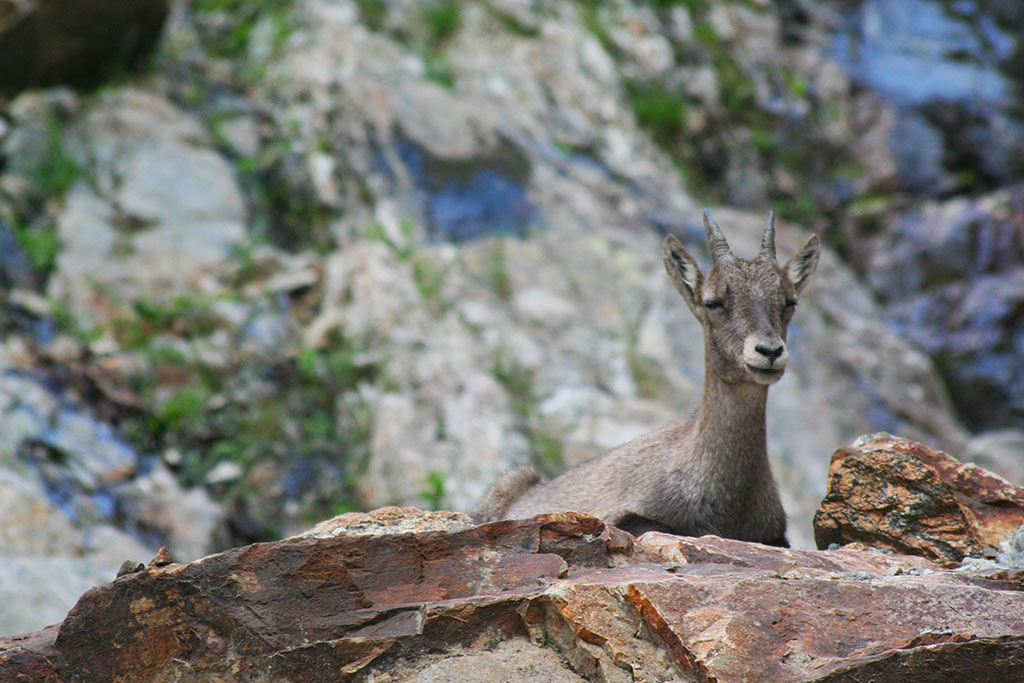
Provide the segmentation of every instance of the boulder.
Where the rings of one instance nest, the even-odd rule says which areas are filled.
[[[193,562],[128,566],[122,576],[83,595],[62,624],[33,634],[0,639],[0,678],[44,680],[327,680],[426,681],[486,680],[616,681],[639,680],[927,680],[1006,677],[1024,666],[1024,623],[1020,616],[1022,574],[948,572],[924,559],[859,550],[795,551],[710,537],[685,538],[651,532],[638,540],[589,516],[569,513],[463,528],[451,514],[390,509],[331,520],[315,534],[237,548]]]
[[[113,75],[117,75],[140,64],[152,51],[156,45],[168,12],[168,2],[164,0],[135,0],[128,2],[81,0],[1,0],[0,5],[0,53],[5,56],[0,62],[0,93],[9,94],[23,89],[61,84],[92,86]]]
[[[968,556],[992,555],[1000,543],[1009,539],[1024,522],[1024,489],[970,463],[962,464],[944,452],[934,451],[919,443],[880,433],[859,438],[851,447],[837,450],[832,457],[827,494],[814,518],[815,538],[819,548],[856,543],[924,557],[948,565],[955,565]]]
[[[93,173],[71,185],[56,221],[60,250],[46,292],[69,308],[79,321],[104,322],[116,317],[124,305],[142,301],[169,302],[180,296],[198,296],[207,292],[200,282],[223,266],[245,239],[245,206],[241,190],[227,161],[213,149],[200,121],[157,94],[130,87],[98,97],[68,129],[68,150],[83,167],[96,163]]]

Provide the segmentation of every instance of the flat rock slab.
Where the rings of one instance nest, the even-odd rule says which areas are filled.
[[[881,433],[859,438],[852,447],[836,450],[831,461],[827,494],[814,518],[815,538],[819,548],[853,543],[889,549],[895,552],[918,555],[950,566],[958,564],[966,556],[980,557],[996,548],[1024,524],[1024,489],[972,464],[963,464],[942,451],[934,451],[919,443]]]
[[[327,537],[306,536],[238,548],[190,563],[144,568],[85,593],[63,623],[32,635],[0,639],[0,680],[86,681],[99,680],[396,681],[495,680],[609,681],[714,680],[937,680],[1011,678],[1024,670],[1024,574],[951,572],[920,558],[853,550],[827,552],[795,551],[710,537],[688,538],[652,533],[638,541],[592,517],[570,513],[463,528],[458,518],[393,508],[334,521]],[[436,525],[454,525],[456,530],[406,531]],[[379,533],[390,522],[398,533]]]

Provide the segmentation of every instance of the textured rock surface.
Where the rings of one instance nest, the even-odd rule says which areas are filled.
[[[1024,187],[1020,183],[974,199],[957,198],[927,203],[888,218],[885,230],[860,244],[870,254],[866,270],[867,281],[884,304],[886,315],[902,334],[937,359],[958,409],[972,429],[1020,427],[1024,422],[1024,366],[1017,354],[1024,346]],[[1024,447],[1017,446],[1017,461],[1024,461]]]
[[[1008,676],[1024,667],[1024,611],[1021,574],[945,572],[921,559],[859,551],[792,551],[707,537],[690,540],[651,532],[639,541],[590,517],[565,514],[451,531],[296,538],[235,549],[191,563],[144,568],[86,593],[61,625],[30,635],[0,639],[0,675],[6,680],[192,680],[212,676],[222,680],[327,680],[421,681],[486,679],[573,681],[686,680],[935,680],[970,675],[976,680]],[[423,512],[386,510],[375,520],[372,512],[353,520],[358,526],[421,525]]]
[[[0,4],[0,52],[6,56],[0,63],[0,92],[10,94],[24,88],[68,84],[92,86],[113,74],[119,74],[143,60],[156,46],[168,9],[167,0],[141,0],[128,3],[103,1],[55,0],[30,1],[4,0]]]
[[[993,555],[998,544],[1009,539],[1024,522],[1024,489],[972,464],[962,464],[944,452],[931,450],[920,444],[883,433],[861,438],[850,447],[836,451],[831,461],[828,493],[814,518],[815,536],[819,548],[853,543],[884,548],[903,553],[919,555],[947,564],[957,564],[966,556]]]
[[[830,249],[791,329],[794,362],[769,403],[769,446],[797,546],[812,546],[811,516],[824,493],[827,453],[859,434],[887,429],[959,454],[977,452],[1013,481],[1023,461],[1020,439],[1001,433],[973,440],[970,452],[941,380],[951,382],[959,408],[978,406],[987,425],[1020,426],[1020,191],[986,192],[1020,161],[1019,110],[979,100],[963,121],[964,106],[899,108],[854,82],[834,55],[836,31],[877,30],[877,1],[840,16],[832,3],[483,1],[479,2],[311,0],[247,3],[217,1],[173,2],[164,35],[145,74],[122,73],[96,90],[27,90],[0,102],[0,465],[42,492],[38,505],[18,504],[49,518],[7,526],[9,586],[18,586],[26,566],[60,565],[68,586],[44,612],[29,591],[4,593],[4,615],[39,616],[38,629],[67,609],[78,587],[106,577],[127,552],[121,540],[150,549],[165,544],[180,561],[234,545],[292,535],[337,511],[396,504],[468,509],[490,481],[508,467],[534,462],[549,474],[689,413],[698,397],[703,365],[698,328],[665,277],[657,255],[661,233],[672,232],[697,251],[703,250],[699,210],[705,203],[737,203],[747,209],[713,208],[740,254],[753,254],[767,208],[776,208],[783,252],[816,229]],[[948,15],[922,0],[924,22],[902,21],[896,50],[914,44],[914,34],[952,26],[954,40],[925,48],[991,73],[1009,63],[1021,22],[1015,3],[954,3]],[[107,7],[110,2],[0,0],[0,33],[22,12]],[[890,319],[839,255],[850,260],[886,299]],[[963,80],[922,80],[940,100]],[[50,533],[84,555],[58,561]],[[128,35],[120,21],[100,19],[89,29]],[[111,553],[99,571],[83,566],[105,546]],[[115,9],[126,13],[160,5],[146,0]],[[941,203],[920,203],[932,187],[944,193]],[[20,62],[4,45],[2,70]],[[943,361],[941,379],[926,354]]]
[[[167,302],[184,293],[202,291],[198,281],[223,264],[245,237],[245,209],[242,194],[227,162],[211,148],[200,122],[161,97],[145,91],[126,89],[98,99],[77,121],[68,134],[68,147],[83,167],[92,166],[92,174],[70,188],[57,222],[62,249],[47,291],[86,323],[109,319],[121,306],[142,300]]]

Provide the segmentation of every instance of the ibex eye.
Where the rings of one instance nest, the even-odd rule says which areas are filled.
[[[797,301],[795,300],[787,300],[784,305],[788,308],[795,308],[797,305]]]
[[[711,310],[719,310],[724,309],[724,302],[717,300],[709,301],[704,303],[706,309]]]

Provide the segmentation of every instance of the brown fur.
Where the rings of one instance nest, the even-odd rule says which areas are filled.
[[[768,386],[781,377],[789,357],[784,338],[798,296],[818,263],[817,236],[810,237],[789,262],[780,268],[775,257],[773,221],[770,217],[759,256],[751,261],[734,257],[718,227],[705,210],[705,225],[715,263],[705,279],[692,257],[673,236],[665,237],[662,253],[668,275],[705,331],[705,382],[702,402],[693,418],[652,432],[569,470],[545,485],[532,467],[507,473],[490,488],[471,515],[479,522],[527,517],[542,513],[570,510],[589,513],[636,533],[654,529],[692,536],[708,534],[786,546],[786,518],[767,459],[765,414]]]

